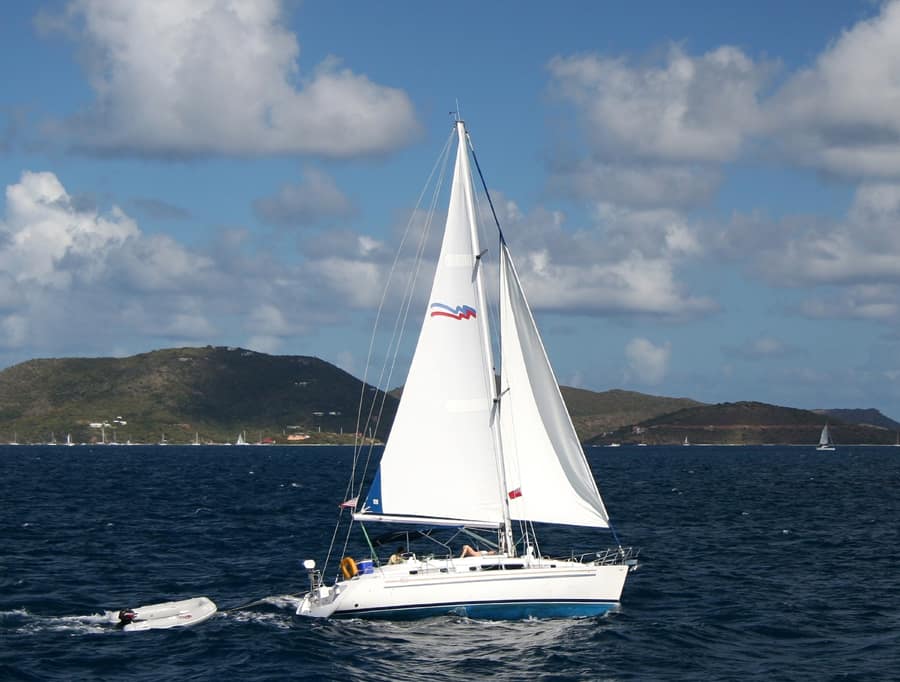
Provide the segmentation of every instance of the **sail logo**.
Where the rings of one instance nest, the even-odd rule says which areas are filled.
[[[440,316],[447,317],[457,320],[467,320],[476,317],[476,310],[470,306],[464,305],[453,307],[440,303],[432,303],[430,306],[431,310],[430,317]]]

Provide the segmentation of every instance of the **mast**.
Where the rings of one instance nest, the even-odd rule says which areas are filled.
[[[479,308],[483,313],[477,318],[483,338],[485,373],[489,386],[493,407],[490,426],[499,476],[501,508],[503,516],[503,535],[506,552],[511,556],[516,556],[508,501],[505,469],[500,431],[499,410],[500,406],[495,377],[491,340],[488,321],[486,295],[484,290],[481,258],[485,254],[481,250],[478,233],[468,149],[468,136],[463,120],[456,120],[459,149],[458,153],[464,170],[464,193],[472,244],[475,258],[475,281]]]

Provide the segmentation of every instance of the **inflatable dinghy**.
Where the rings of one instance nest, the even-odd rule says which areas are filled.
[[[113,614],[112,618],[118,627],[126,631],[132,631],[191,626],[204,622],[213,616],[217,610],[216,605],[206,597],[196,597],[190,599],[142,606],[130,609],[123,609]]]

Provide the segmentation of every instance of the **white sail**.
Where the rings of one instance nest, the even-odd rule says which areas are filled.
[[[821,445],[826,445],[830,444],[830,435],[827,423],[821,431],[819,443]]]
[[[493,395],[491,365],[491,349],[482,325],[486,324],[487,312],[483,307],[478,260],[480,249],[473,226],[471,174],[462,128],[444,236],[429,302],[398,410],[380,463],[380,467],[363,509],[374,515],[400,515],[443,519],[474,520],[498,523],[503,519],[499,481],[490,425]]]
[[[329,587],[312,559],[304,561],[311,588],[301,599],[296,614],[311,617],[419,618],[447,614],[489,618],[572,617],[603,614],[618,603],[628,573],[636,566],[636,553],[620,546],[585,561],[580,558],[554,558],[535,552],[529,533],[522,555],[517,552],[512,520],[523,520],[595,527],[609,526],[606,511],[573,427],[505,243],[500,237],[500,349],[503,359],[499,396],[495,382],[465,128],[460,120],[456,125],[459,144],[447,223],[428,307],[393,426],[367,499],[353,519],[434,525],[463,525],[499,528],[497,550],[486,555],[465,545],[460,556],[409,555],[381,564],[376,555],[358,562],[350,556],[341,559],[341,576]],[[341,504],[341,508],[357,509],[358,496]]]
[[[505,245],[501,245],[501,272],[500,303],[502,368],[501,379],[501,435],[511,518],[572,525],[608,527],[608,516],[562,397],[509,253]]]

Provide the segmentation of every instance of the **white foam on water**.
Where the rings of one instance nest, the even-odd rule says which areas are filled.
[[[118,622],[118,612],[114,611],[84,615],[62,616],[45,616],[33,614],[25,609],[15,609],[15,610],[0,612],[0,621],[21,621],[15,631],[22,633],[61,632],[84,633],[100,633],[112,631],[109,626]]]

